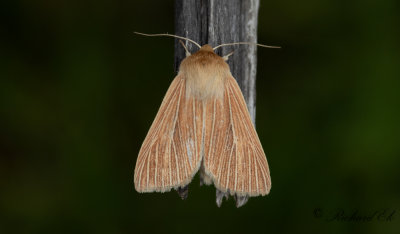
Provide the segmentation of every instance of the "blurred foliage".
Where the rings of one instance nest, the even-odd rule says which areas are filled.
[[[273,185],[270,196],[253,198],[242,208],[236,209],[231,199],[218,209],[215,204],[215,188],[199,186],[198,176],[190,186],[188,200],[182,202],[175,192],[147,194],[138,194],[133,187],[133,171],[139,149],[174,74],[173,67],[173,40],[166,38],[150,38],[133,35],[133,31],[155,33],[174,32],[174,1],[37,1],[18,0],[4,2],[0,10],[0,186],[0,233],[217,233],[397,233],[400,226],[400,143],[400,63],[400,29],[399,0],[336,1],[332,0],[282,1],[262,1],[259,14],[259,42],[284,47],[280,50],[258,49],[257,112],[257,129],[269,161]],[[362,215],[385,209],[398,211],[391,222],[373,221],[369,222],[325,221],[338,208],[349,214],[357,209]],[[321,209],[322,218],[314,217],[316,208]]]

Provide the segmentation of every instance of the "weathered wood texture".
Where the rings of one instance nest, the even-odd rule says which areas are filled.
[[[189,38],[199,43],[200,45],[209,44],[214,47],[220,44],[227,43],[244,41],[249,42],[257,42],[257,28],[259,0],[176,0],[175,5],[175,34]],[[222,56],[234,51],[233,55],[229,57],[228,63],[231,69],[232,74],[237,81],[241,89],[248,107],[253,123],[255,123],[256,79],[256,46],[244,45],[227,46],[217,49],[216,53]],[[175,70],[177,71],[180,63],[185,57],[185,51],[177,39],[175,42]],[[199,49],[191,43],[185,43],[191,53]]]

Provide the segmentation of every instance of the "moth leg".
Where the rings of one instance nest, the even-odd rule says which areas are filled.
[[[185,45],[182,40],[179,40],[179,41],[182,45],[184,48],[186,52],[186,57],[190,56],[191,54],[188,50],[186,46]]]
[[[248,196],[237,196],[235,193],[234,198],[236,202],[236,207],[238,208],[246,204],[249,198]]]
[[[227,193],[221,191],[217,189],[216,190],[216,203],[218,207],[220,207],[222,203],[224,196],[227,200],[229,197],[229,192],[225,192]]]
[[[177,190],[178,194],[182,200],[186,200],[188,196],[188,185],[187,185],[182,188],[183,187],[179,187]]]
[[[222,57],[224,60],[225,61],[227,61],[230,55],[231,56],[234,52],[233,50],[232,52]]]

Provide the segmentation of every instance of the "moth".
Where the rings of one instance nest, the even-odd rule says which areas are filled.
[[[188,185],[199,170],[200,172],[200,183],[208,185],[214,184],[216,188],[216,203],[219,208],[223,199],[230,195],[235,198],[237,207],[244,205],[249,197],[267,195],[271,188],[271,181],[268,163],[263,149],[249,114],[243,95],[226,62],[230,54],[222,58],[213,51],[222,46],[240,44],[254,44],[256,43],[242,42],[223,44],[213,48],[207,44],[202,46],[190,39],[169,34],[150,34],[136,33],[147,36],[170,36],[186,40],[193,43],[200,49],[192,55],[181,41],[186,51],[186,58],[181,62],[178,74],[172,82],[163,100],[156,116],[140,149],[135,168],[134,177],[135,188],[139,193],[152,192],[165,192],[176,189],[183,200],[188,197]],[[266,47],[276,47],[255,44]]]

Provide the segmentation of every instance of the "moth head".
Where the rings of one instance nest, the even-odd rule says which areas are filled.
[[[200,51],[214,52],[214,49],[208,44],[203,45],[200,49]]]

